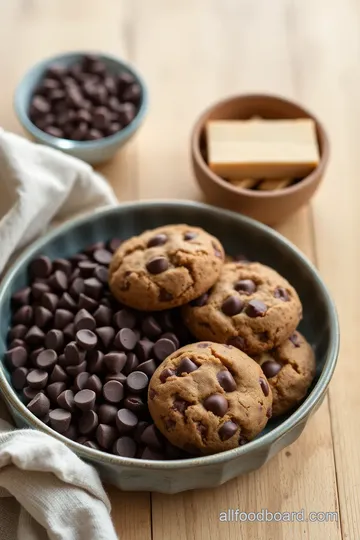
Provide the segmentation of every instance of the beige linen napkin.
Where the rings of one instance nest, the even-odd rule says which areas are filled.
[[[42,233],[53,219],[64,220],[97,207],[108,205],[115,205],[117,201],[112,189],[101,176],[94,171],[88,164],[54,149],[35,144],[17,135],[6,132],[0,128],[0,274],[13,252],[26,244]]]
[[[5,408],[0,398],[0,540],[117,540],[110,516],[110,503],[103,489],[98,475],[94,468],[84,463],[62,443],[45,434],[31,430],[15,430],[5,419]],[[12,254],[44,231],[53,219],[62,220],[96,207],[116,204],[115,194],[104,179],[85,163],[55,150],[32,143],[16,135],[6,132],[0,128],[0,273]]]

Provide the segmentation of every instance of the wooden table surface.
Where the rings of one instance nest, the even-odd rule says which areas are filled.
[[[360,536],[360,382],[360,363],[356,355],[360,345],[360,333],[356,322],[360,293],[358,236],[360,231],[359,179],[360,159],[360,4],[355,0],[0,0],[0,123],[7,129],[22,133],[12,109],[12,98],[15,86],[26,70],[39,59],[63,51],[84,48],[111,52],[133,62],[142,72],[149,86],[151,104],[147,120],[139,135],[110,163],[101,169],[113,186],[120,200],[167,198],[202,199],[193,178],[189,158],[189,133],[196,116],[212,101],[230,94],[248,91],[274,92],[296,99],[316,112],[329,130],[332,146],[332,158],[325,180],[310,207],[304,208],[277,229],[301,248],[317,265],[337,304],[341,326],[341,352],[338,367],[327,398],[299,440],[258,471],[230,482],[220,488],[170,496],[145,493],[124,493],[109,488],[116,528],[122,540],[204,540],[225,539],[270,540],[301,539],[358,540]],[[220,523],[218,513],[229,508],[245,511],[319,511],[340,513],[338,522],[318,523]]]

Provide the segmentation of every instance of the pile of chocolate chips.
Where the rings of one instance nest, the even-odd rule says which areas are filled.
[[[68,67],[57,65],[50,66],[31,99],[29,114],[31,120],[38,128],[55,137],[81,141],[97,140],[117,133],[129,124],[136,117],[141,99],[141,87],[129,72],[124,71],[116,75],[109,72],[104,62],[96,56],[86,55],[79,61]]]
[[[29,410],[46,424],[66,437],[86,446],[123,456],[147,459],[176,459],[189,457],[189,455],[172,446],[154,426],[147,405],[147,390],[149,381],[157,366],[170,354],[181,346],[194,341],[183,324],[178,310],[150,313],[138,312],[124,307],[113,298],[107,285],[109,264],[113,253],[121,243],[115,238],[107,243],[100,242],[67,259],[50,260],[47,256],[38,256],[29,266],[29,285],[15,293],[12,298],[12,325],[8,333],[8,349],[5,355],[5,361],[10,371],[13,387],[20,392]]]

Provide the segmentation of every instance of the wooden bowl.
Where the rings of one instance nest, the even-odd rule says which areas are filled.
[[[192,132],[191,141],[191,153],[194,172],[197,180],[208,201],[212,204],[240,212],[269,225],[273,225],[285,219],[310,200],[322,180],[329,158],[329,142],[325,130],[316,117],[298,104],[279,97],[262,94],[256,95],[241,95],[229,98],[214,104],[205,111],[196,122]],[[312,118],[315,122],[320,155],[319,165],[307,176],[294,185],[274,191],[260,191],[235,187],[212,171],[206,161],[206,133],[205,128],[207,121],[215,119],[249,119],[254,116],[258,116],[268,119],[287,119]]]

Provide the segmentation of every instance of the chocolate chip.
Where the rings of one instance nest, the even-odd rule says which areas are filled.
[[[135,352],[140,362],[143,362],[149,359],[153,349],[154,343],[151,341],[147,339],[143,339],[138,341],[135,348]]]
[[[117,349],[128,352],[134,349],[137,342],[137,337],[135,333],[131,329],[127,328],[122,328],[116,335],[114,341],[114,345]]]
[[[99,266],[96,267],[94,271],[94,277],[98,279],[102,284],[107,284],[108,282],[109,272],[108,268],[99,265]]]
[[[187,374],[192,372],[198,369],[198,367],[191,359],[187,357],[183,357],[180,362],[177,369],[177,375],[179,376],[183,373]]]
[[[78,305],[79,309],[84,309],[88,311],[89,312],[93,312],[97,309],[98,305],[97,301],[94,300],[88,296],[82,293],[81,293],[79,297],[79,300]]]
[[[60,393],[57,399],[57,402],[60,408],[67,410],[72,411],[76,408],[75,407],[74,394],[72,390],[68,389]]]
[[[148,385],[149,380],[147,375],[144,373],[140,371],[134,371],[128,375],[126,380],[127,386],[130,391],[135,393],[139,393],[143,391]]]
[[[272,416],[272,407],[269,407],[266,412],[266,416],[267,418],[271,418]]]
[[[245,309],[246,314],[250,317],[252,318],[261,317],[265,315],[267,311],[267,306],[260,300],[252,299],[254,300],[249,301]]]
[[[135,456],[137,448],[135,442],[132,438],[127,436],[123,436],[116,440],[114,444],[113,449],[114,454],[124,457],[128,457],[132,458]]]
[[[43,307],[44,307],[52,313],[54,312],[57,306],[59,301],[59,298],[56,294],[48,292],[50,293],[44,293],[41,297],[40,302]]]
[[[94,431],[95,431],[98,425],[98,417],[97,413],[93,410],[89,410],[85,412],[84,412],[79,421],[78,428],[79,426],[79,432],[84,435],[88,435]]]
[[[176,396],[173,402],[173,409],[183,414],[185,411],[190,405],[190,403],[180,397],[181,396]]]
[[[46,389],[46,392],[48,396],[51,400],[52,402],[57,403],[57,399],[60,394],[66,390],[66,386],[65,382],[59,382],[61,381],[57,382],[54,382],[48,385]]]
[[[153,351],[155,358],[160,362],[161,362],[176,350],[174,343],[170,340],[165,338],[160,338],[162,339],[157,340],[155,344],[154,343]]]
[[[76,303],[72,297],[66,292],[64,292],[60,299],[57,307],[64,310],[69,311],[75,311],[77,307]]]
[[[262,364],[261,367],[264,373],[264,374],[268,379],[273,377],[277,375],[281,369],[283,367],[278,362],[274,361],[270,360],[272,361],[267,361]]]
[[[121,408],[117,413],[116,418],[116,426],[120,433],[123,433],[131,431],[135,428],[138,422],[137,416],[131,411],[125,408]]]
[[[118,352],[113,352],[106,354],[103,358],[103,363],[106,367],[109,372],[112,373],[117,373],[121,372],[125,365],[127,360],[126,354],[122,352],[116,353]]]
[[[156,257],[152,259],[146,264],[146,268],[150,274],[159,274],[165,271],[169,268],[169,264],[167,260],[163,257]]]
[[[230,338],[229,338],[227,344],[237,348],[241,350],[244,350],[246,343],[245,344],[245,339],[241,336],[234,336]]]
[[[144,372],[149,378],[150,379],[155,371],[157,366],[156,365],[155,361],[153,359],[149,359],[149,360],[137,365],[137,370],[140,371]]]
[[[26,384],[26,378],[28,373],[28,369],[25,367],[17,367],[11,376],[11,381],[14,388],[19,391],[23,389]]]
[[[248,443],[247,437],[246,439],[243,435],[240,435],[239,440],[239,446],[242,446]]]
[[[139,361],[137,357],[134,353],[131,352],[127,354],[127,358],[126,363],[123,369],[123,373],[127,375],[136,369],[139,363]]]
[[[207,304],[209,296],[209,294],[208,293],[204,293],[199,297],[190,302],[190,305],[193,307],[202,307]]]
[[[58,408],[53,410],[49,414],[49,422],[51,427],[56,431],[60,433],[63,433],[68,430],[71,422],[71,413],[62,409]]]
[[[37,367],[41,370],[47,371],[51,371],[53,367],[54,367],[58,359],[56,351],[51,349],[46,349],[39,353],[39,354],[36,359],[36,363]]]
[[[28,330],[26,326],[24,325],[15,325],[14,327],[10,329],[8,336],[9,341],[11,341],[15,339],[19,339],[24,338]]]
[[[136,325],[136,318],[133,312],[125,308],[117,312],[114,316],[114,322],[116,326],[120,329],[126,328],[131,329],[133,329]]]
[[[174,343],[175,347],[175,349],[178,349],[180,345],[178,337],[173,333],[171,332],[167,332],[162,335],[162,338],[167,339],[168,339]]]
[[[42,278],[47,278],[50,274],[52,270],[52,264],[50,260],[47,256],[41,256],[32,261],[30,265],[30,272],[33,277]]]
[[[103,385],[99,377],[95,374],[92,374],[88,379],[85,385],[85,388],[92,390],[96,393],[97,397],[101,394]]]
[[[57,270],[49,277],[48,283],[52,289],[59,292],[63,292],[67,290],[68,286],[68,281],[67,276],[63,271]]]
[[[75,332],[74,323],[69,323],[63,330],[63,335],[66,342],[74,341],[75,337]]]
[[[230,317],[238,314],[241,312],[244,305],[243,301],[237,296],[229,296],[223,303],[221,307],[222,310],[224,314]]]
[[[213,394],[206,398],[203,403],[204,407],[208,410],[212,412],[216,415],[222,417],[225,415],[228,409],[228,403],[225,397],[220,394]]]
[[[105,327],[110,326],[112,318],[112,311],[109,307],[102,305],[100,305],[94,313],[93,316],[95,320],[97,325],[100,327]]]
[[[99,420],[101,424],[114,424],[115,422],[117,411],[118,410],[116,406],[107,404],[101,404],[98,411]]]
[[[173,300],[174,297],[173,294],[167,291],[163,288],[160,288],[158,297],[159,301],[164,302],[168,302],[172,300]]]
[[[154,399],[157,394],[157,392],[152,388],[150,388],[148,392],[148,396],[150,400]]]
[[[63,348],[64,342],[64,335],[62,331],[58,329],[52,329],[46,334],[45,341],[45,345],[47,349],[53,349],[53,350],[58,352]]]
[[[69,379],[66,373],[62,367],[58,365],[55,365],[51,373],[49,380],[50,383],[57,382],[65,382]]]
[[[194,231],[189,231],[184,234],[184,239],[185,241],[189,241],[195,239],[198,235],[198,233]]]
[[[78,330],[76,334],[76,342],[85,350],[89,350],[95,348],[97,344],[97,337],[95,333],[90,330],[86,329],[81,329],[83,330]]]
[[[149,447],[154,450],[161,450],[163,447],[163,441],[159,432],[153,424],[147,427],[146,427],[141,436],[141,442]]]
[[[31,294],[34,300],[39,300],[44,293],[46,292],[50,292],[50,286],[45,283],[34,283],[31,287]]]
[[[112,253],[104,249],[98,249],[100,250],[96,250],[93,254],[93,257],[96,262],[100,264],[107,265],[109,265],[112,259]]]
[[[54,317],[54,321],[53,325],[55,329],[59,329],[61,330],[65,328],[69,323],[73,321],[74,317],[73,313],[67,310],[63,309],[56,309]]]
[[[49,411],[50,407],[50,403],[48,398],[42,393],[38,393],[28,404],[27,407],[33,415],[34,414],[36,417],[40,418],[46,415]]]
[[[161,327],[155,317],[151,316],[148,316],[144,318],[142,322],[141,329],[144,335],[150,339],[159,337],[162,333],[162,331]]]
[[[236,390],[236,383],[231,373],[227,370],[222,370],[224,371],[220,371],[217,375],[217,379],[220,385],[225,391],[226,392],[232,392]]]
[[[67,366],[66,369],[67,374],[71,377],[75,377],[79,374],[86,371],[87,365],[86,361],[84,359],[84,361],[80,363],[81,364]]]
[[[124,388],[121,382],[114,380],[109,380],[111,381],[106,382],[104,386],[103,387],[103,395],[106,400],[111,403],[118,403],[123,399],[124,395]]]
[[[93,277],[84,280],[84,293],[91,298],[97,300],[101,297],[103,290],[103,285],[97,278]]]
[[[96,395],[94,391],[88,389],[84,389],[76,393],[74,399],[75,405],[80,409],[84,411],[86,411],[94,408],[96,397]]]
[[[24,367],[28,359],[28,355],[27,350],[23,347],[19,346],[9,350],[5,352],[5,360],[10,370],[14,370],[20,367]]]
[[[288,292],[285,288],[281,287],[279,287],[275,289],[274,293],[274,297],[279,299],[285,302],[290,300],[290,297]]]
[[[48,373],[42,370],[35,369],[31,371],[30,371],[27,376],[27,384],[31,387],[37,389],[41,389],[45,388],[48,380]]]
[[[176,373],[173,369],[169,368],[165,368],[160,374],[159,378],[162,383],[165,383],[168,378],[172,376],[176,375]]]
[[[298,334],[294,333],[289,339],[293,344],[296,348],[298,348],[300,347],[300,343],[299,339]]]
[[[219,436],[222,441],[225,441],[229,439],[234,436],[238,429],[238,425],[232,421],[231,420],[224,423],[219,430]]]
[[[96,438],[100,446],[108,450],[110,450],[114,443],[118,435],[117,430],[111,426],[106,424],[100,423],[97,428],[96,433]]]
[[[66,365],[69,366],[77,365],[84,361],[85,355],[85,353],[79,349],[79,346],[74,342],[70,342],[70,343],[66,345],[64,352],[65,357]]]
[[[33,290],[29,288],[31,287],[26,287],[21,289],[12,295],[12,300],[13,304],[17,306],[28,305],[30,301],[30,295],[32,291]]]
[[[78,299],[81,293],[83,293],[85,288],[84,281],[81,277],[76,277],[72,282],[69,291],[70,295],[75,299]]]
[[[95,331],[101,342],[104,346],[105,348],[109,348],[113,341],[114,340],[115,332],[114,328],[109,326],[103,326],[105,327],[97,328]]]
[[[13,316],[12,320],[13,324],[21,324],[27,326],[31,325],[31,324],[33,320],[33,308],[29,305],[25,306],[23,306],[18,309]]]
[[[163,233],[160,233],[155,236],[151,238],[150,239],[147,244],[147,247],[150,248],[152,247],[164,245],[167,241],[168,240],[168,236],[167,235]]]
[[[256,285],[253,280],[247,279],[243,279],[245,280],[240,280],[235,283],[233,288],[237,291],[243,293],[241,294],[249,295],[253,294],[256,290]]]
[[[68,276],[71,274],[72,268],[71,262],[69,260],[61,258],[59,258],[53,261],[53,269],[56,270],[60,270],[66,274]]]
[[[101,372],[103,368],[103,353],[100,351],[92,349],[86,353],[86,355],[88,371],[93,374],[94,373],[101,373]]]
[[[115,253],[121,245],[124,242],[120,239],[118,238],[114,238],[109,241],[108,246],[109,250],[113,253]]]
[[[268,396],[269,394],[269,387],[267,381],[264,379],[260,378],[259,381],[261,388],[265,396]]]
[[[76,315],[74,319],[74,328],[75,332],[76,332],[83,329],[94,330],[96,327],[96,322],[93,316],[85,309],[80,309]]]
[[[124,402],[124,406],[128,409],[136,413],[138,413],[145,412],[147,408],[147,404],[143,401],[141,397],[136,395],[129,395],[125,398]]]

